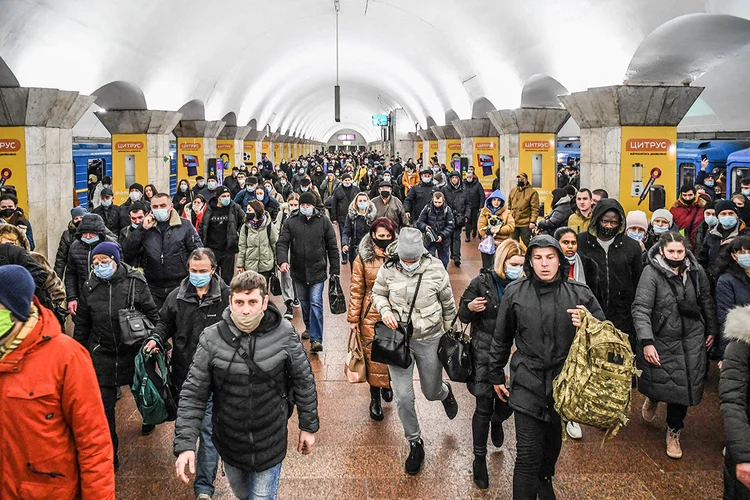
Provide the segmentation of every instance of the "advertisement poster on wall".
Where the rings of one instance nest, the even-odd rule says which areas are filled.
[[[638,203],[642,192],[651,177],[652,170],[656,168],[660,170],[660,176],[654,183],[665,187],[667,200],[676,200],[676,154],[677,134],[676,127],[637,127],[623,126],[622,131],[620,174],[620,188],[619,199],[626,212],[633,210],[642,210],[649,214],[647,197],[639,207]]]
[[[0,130],[0,182],[3,186],[5,191],[10,191],[11,186],[15,191],[18,199],[18,204],[28,215],[28,198],[25,143],[25,127],[2,127]]]
[[[203,138],[192,138],[180,137],[177,142],[178,146],[178,179],[186,178],[190,180],[191,186],[194,182],[197,175],[206,176],[203,154]]]
[[[493,137],[478,137],[474,139],[474,147],[473,156],[475,172],[485,190],[491,189],[492,184],[498,164],[498,139]]]
[[[429,156],[430,158],[437,157],[438,153],[439,145],[438,141],[429,141]]]
[[[532,185],[539,193],[540,203],[544,203],[544,213],[549,214],[553,207],[550,206],[552,199],[551,193],[556,187],[556,134],[538,134],[522,133],[519,137],[519,171],[527,174]]]
[[[144,186],[148,183],[148,161],[147,138],[146,134],[116,134],[111,137],[112,145],[112,184],[115,204],[121,204],[128,200],[129,192],[129,186],[134,183],[138,183]]]
[[[423,157],[423,153],[424,145],[423,141],[419,140],[416,143],[416,158],[418,159]],[[429,162],[424,160],[423,164],[428,164]]]
[[[216,143],[217,155],[218,160],[221,160],[223,167],[225,177],[230,173],[232,168],[237,165],[234,165],[235,157],[235,141],[231,139],[217,139]]]
[[[246,165],[252,162],[254,165],[257,161],[256,156],[256,141],[244,141],[243,161]]]
[[[278,163],[280,159],[281,151],[281,147],[280,143],[274,141],[273,146],[273,152],[274,150],[272,161],[276,163]]]
[[[270,157],[271,147],[271,143],[269,142],[262,142],[261,145],[261,155],[264,154]]]
[[[460,169],[461,145],[461,141],[459,138],[454,140],[446,140],[446,161],[449,162],[449,168],[455,170]]]

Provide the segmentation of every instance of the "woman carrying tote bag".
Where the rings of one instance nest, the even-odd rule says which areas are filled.
[[[372,289],[373,304],[387,328],[398,329],[398,321],[406,322],[413,302],[413,312],[410,319],[413,326],[413,335],[409,344],[410,353],[417,366],[422,392],[429,401],[441,400],[449,418],[454,419],[458,412],[458,405],[449,384],[442,381],[442,366],[437,353],[440,338],[450,326],[456,313],[456,309],[449,277],[440,260],[430,255],[424,247],[421,230],[406,227],[401,230],[397,244],[388,247],[386,262],[379,270]],[[419,473],[424,457],[424,448],[415,407],[415,395],[413,381],[414,361],[406,368],[388,366],[393,391],[396,397],[399,417],[410,446],[410,452],[405,464],[406,472],[411,475]],[[414,296],[421,275],[420,291]]]

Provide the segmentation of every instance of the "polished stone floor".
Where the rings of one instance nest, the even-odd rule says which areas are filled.
[[[326,300],[324,353],[310,356],[317,384],[321,425],[313,455],[304,456],[296,452],[296,441],[290,440],[289,453],[283,465],[279,493],[279,499],[307,499],[419,498],[423,499],[510,498],[515,450],[513,418],[505,423],[506,442],[502,449],[489,448],[490,489],[482,492],[472,484],[471,421],[475,402],[463,384],[453,384],[461,410],[455,420],[448,421],[440,402],[428,402],[419,394],[417,403],[426,450],[426,459],[420,476],[408,477],[402,469],[408,451],[393,402],[384,405],[386,418],[381,422],[370,421],[368,413],[369,391],[366,384],[351,385],[344,379],[343,368],[348,331],[345,315],[330,316]],[[634,391],[632,421],[615,439],[601,447],[602,432],[585,427],[582,441],[564,443],[553,484],[559,499],[721,499],[723,430],[717,395],[718,371],[713,365],[702,404],[689,410],[682,439],[684,458],[676,461],[666,457],[664,427],[665,409],[661,406],[653,423],[644,423],[639,414],[644,398]],[[163,424],[149,437],[140,436],[140,418],[129,392],[125,390],[117,409],[121,466],[117,476],[117,497],[125,499],[192,499],[192,488],[176,479],[172,451],[173,424]],[[475,241],[465,245],[462,268],[449,267],[454,294],[459,296],[481,266]],[[234,498],[221,471],[216,481],[216,498]],[[294,324],[302,331],[301,310],[295,310]],[[290,420],[290,435],[296,437],[296,416]],[[342,283],[349,283],[349,267],[344,265]]]

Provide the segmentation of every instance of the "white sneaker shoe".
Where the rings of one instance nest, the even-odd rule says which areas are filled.
[[[575,422],[569,421],[566,425],[566,431],[569,437],[575,440],[578,440],[582,438],[582,431],[579,424]]]

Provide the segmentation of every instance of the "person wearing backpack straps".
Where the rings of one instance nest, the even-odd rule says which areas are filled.
[[[507,239],[497,248],[493,269],[482,268],[479,275],[474,278],[464,292],[459,303],[459,319],[466,324],[471,324],[471,358],[473,366],[471,379],[467,382],[467,387],[476,400],[476,407],[472,421],[473,450],[475,457],[473,465],[473,475],[475,484],[484,490],[490,487],[486,461],[488,433],[496,449],[502,447],[504,440],[503,422],[511,416],[512,412],[507,403],[500,400],[495,392],[489,379],[489,357],[490,347],[496,324],[498,311],[505,288],[522,275],[525,252],[525,248],[517,240]]]
[[[152,335],[160,337],[163,346],[171,339],[172,343],[170,380],[178,400],[180,391],[184,383],[197,348],[199,338],[204,329],[218,322],[229,303],[229,287],[217,273],[217,260],[211,249],[199,248],[192,252],[188,260],[189,277],[184,279],[180,286],[170,293],[160,311],[160,316]],[[218,467],[218,455],[211,440],[212,424],[212,404],[209,400],[202,423],[200,444],[197,455],[197,472],[193,487],[197,500],[213,497],[214,492],[214,483]],[[148,352],[157,347],[157,343],[151,339],[143,349]]]
[[[552,480],[562,444],[562,426],[560,417],[554,409],[553,392],[553,381],[561,371],[580,323],[578,308],[585,307],[595,318],[604,321],[604,313],[593,293],[586,285],[568,278],[570,264],[564,255],[559,243],[551,236],[543,235],[532,238],[524,260],[524,276],[505,287],[490,348],[489,378],[500,400],[508,402],[515,415],[517,457],[514,470],[513,485],[513,500],[539,498],[543,500],[555,499]],[[510,386],[506,387],[505,367],[510,356],[514,341],[517,349],[510,362]]]
[[[222,460],[231,489],[237,498],[276,498],[281,466],[287,451],[289,405],[292,400],[297,409],[300,431],[297,450],[305,454],[310,453],[315,442],[314,434],[319,428],[316,387],[308,357],[292,326],[269,299],[266,279],[256,272],[246,271],[234,277],[230,285],[229,307],[222,313],[222,320],[203,331],[189,372],[181,391],[175,428],[174,455],[178,457],[175,465],[177,476],[187,483],[186,467],[195,472],[195,450],[208,400],[213,398],[213,418],[212,439]]]
[[[262,202],[255,200],[250,200],[246,211],[245,222],[240,229],[239,250],[237,258],[237,272],[240,273],[250,269],[269,279],[275,268],[275,249],[279,235],[279,231],[271,216],[264,208]]]
[[[649,252],[647,265],[638,284],[632,310],[637,335],[636,364],[642,372],[638,386],[639,391],[646,396],[642,410],[642,417],[648,422],[653,421],[659,401],[667,404],[666,454],[671,458],[678,459],[682,456],[680,435],[689,406],[700,404],[703,393],[707,359],[707,349],[712,346],[717,330],[715,307],[706,273],[688,249],[686,238],[675,231],[663,234]]]
[[[103,242],[94,247],[91,254],[93,271],[81,290],[73,335],[74,339],[88,349],[97,377],[114,449],[114,467],[119,468],[118,448],[119,440],[116,432],[115,411],[118,387],[132,384],[135,371],[135,358],[138,353],[139,346],[126,346],[121,343],[121,334],[118,311],[131,307],[144,313],[154,325],[159,319],[158,310],[145,279],[141,273],[121,261],[120,245],[113,242]],[[142,434],[152,433],[154,427],[143,424]]]

